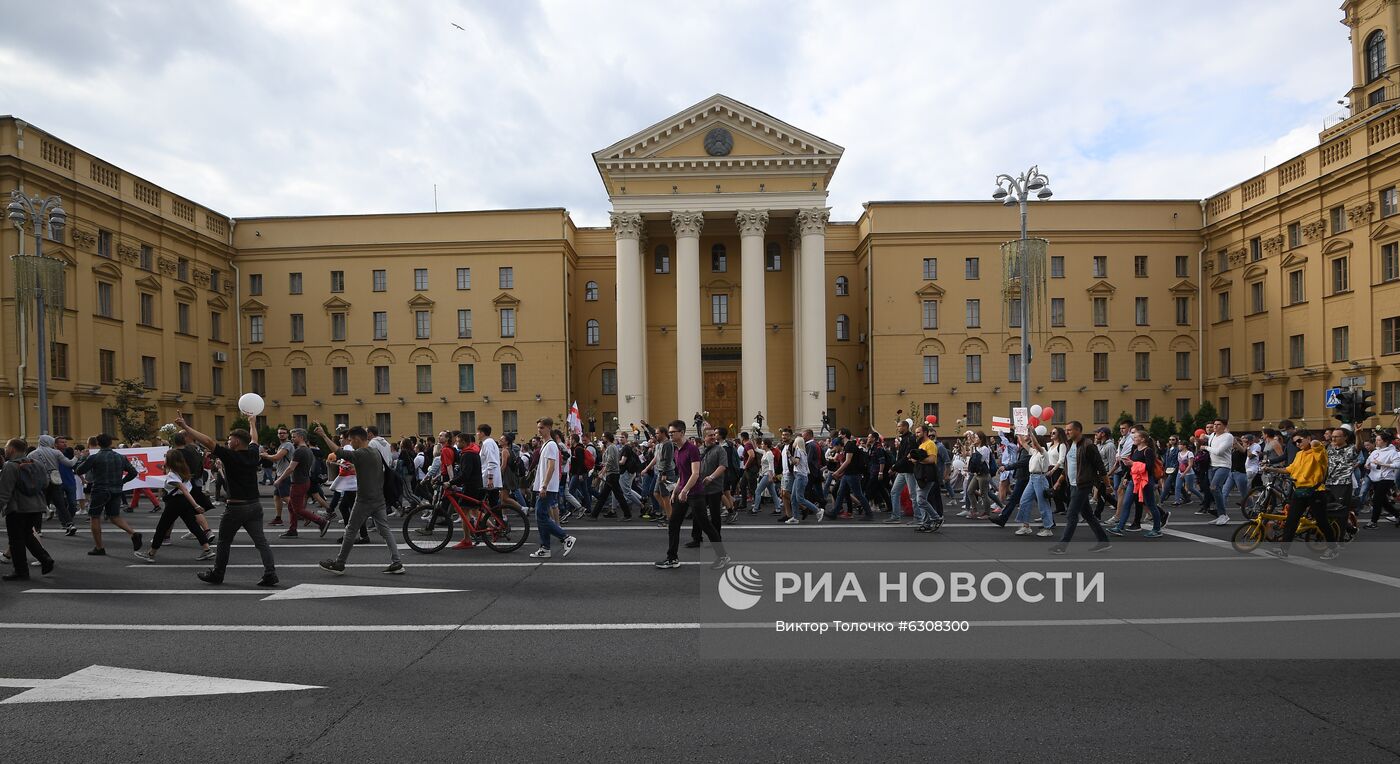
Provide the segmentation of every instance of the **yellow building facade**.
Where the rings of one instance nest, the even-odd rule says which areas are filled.
[[[1019,398],[1017,285],[1003,278],[1000,244],[1017,236],[1015,211],[992,201],[873,201],[852,221],[831,220],[825,201],[845,148],[718,94],[598,151],[593,157],[611,207],[609,228],[578,227],[564,209],[229,219],[12,117],[0,118],[0,191],[61,196],[71,222],[59,240],[45,241],[45,252],[66,262],[70,300],[50,356],[51,430],[79,435],[111,429],[112,385],[117,378],[143,379],[163,421],[183,409],[216,433],[229,425],[240,392],[264,394],[270,424],[354,422],[402,436],[486,424],[516,432],[543,415],[561,417],[574,400],[600,430],[709,412],[710,421],[745,427],[761,410],[767,430],[786,424],[889,428],[897,413],[937,414],[945,429],[986,428]],[[1371,0],[1342,6],[1355,51],[1350,117],[1322,132],[1318,147],[1205,200],[1061,201],[1034,204],[1030,232],[1049,241],[1047,288],[1033,337],[1032,400],[1087,424],[1183,415],[1209,400],[1243,429],[1286,417],[1324,424],[1323,390],[1362,374],[1387,410],[1400,405],[1400,229],[1400,86],[1395,83],[1397,5]],[[0,281],[0,433],[37,435],[35,346],[21,370],[11,268]],[[0,231],[0,256],[32,250],[9,226]]]

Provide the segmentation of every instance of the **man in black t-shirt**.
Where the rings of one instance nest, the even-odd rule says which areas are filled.
[[[218,528],[218,542],[214,567],[198,574],[198,578],[210,584],[222,584],[233,539],[240,528],[247,531],[262,559],[264,572],[258,586],[272,587],[278,584],[273,555],[263,532],[263,513],[259,498],[258,480],[263,459],[247,430],[237,429],[230,432],[225,445],[218,445],[211,437],[195,430],[181,416],[176,418],[175,423],[187,437],[210,451],[223,463],[228,489],[228,500]]]

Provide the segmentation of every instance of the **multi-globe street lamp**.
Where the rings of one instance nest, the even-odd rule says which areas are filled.
[[[28,343],[23,334],[31,304],[33,303],[37,337],[37,366],[39,435],[49,434],[48,380],[47,359],[48,354],[47,333],[50,323],[56,328],[64,307],[64,269],[62,260],[45,257],[41,248],[46,228],[53,240],[60,240],[66,223],[66,214],[57,195],[44,198],[40,196],[28,197],[20,190],[12,190],[6,216],[19,232],[19,253],[13,257],[16,280],[15,290],[17,319],[21,334],[22,347]],[[23,251],[24,231],[26,224],[31,228],[34,239],[34,253],[26,256]],[[23,403],[21,397],[21,417],[23,417]],[[22,394],[23,382],[21,378],[20,389]]]
[[[1020,370],[1020,406],[1030,407],[1030,374],[1031,352],[1030,343],[1031,321],[1030,303],[1044,291],[1043,284],[1035,283],[1044,279],[1043,263],[1046,240],[1036,239],[1039,268],[1033,268],[1032,243],[1027,234],[1027,211],[1031,193],[1039,200],[1049,199],[1053,194],[1049,186],[1049,178],[1038,170],[1038,166],[1033,166],[1016,178],[1006,174],[997,175],[996,188],[991,197],[1007,206],[1019,205],[1020,217],[1020,237],[1015,246],[1016,279],[1019,283],[1020,298],[1019,303],[1021,337]]]

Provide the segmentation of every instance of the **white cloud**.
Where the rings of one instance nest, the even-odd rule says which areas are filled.
[[[566,206],[580,224],[605,224],[607,202],[589,154],[714,92],[723,92],[847,148],[832,189],[834,218],[854,219],[867,199],[984,198],[995,174],[1039,163],[1063,198],[1202,198],[1313,144],[1322,119],[1350,84],[1349,46],[1337,10],[1309,1],[1149,4],[1124,0],[1037,4],[865,3],[465,3],[245,2],[65,4],[0,27],[0,70],[30,73],[0,83],[1,108],[180,194],[235,216],[427,210],[437,183],[441,209]]]

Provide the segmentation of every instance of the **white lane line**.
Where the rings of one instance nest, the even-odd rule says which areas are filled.
[[[104,589],[34,589],[24,590],[23,594],[71,594],[94,595],[258,595],[265,596],[269,594],[268,590],[249,590],[217,589],[212,587],[207,589],[185,590],[139,589],[126,590]]]
[[[740,560],[746,564],[765,565],[933,565],[966,564],[999,565],[1029,563],[1162,563],[1185,562],[1244,562],[1270,559],[1241,555],[1234,556],[1158,557],[1130,558],[1085,557],[931,559],[807,560]],[[653,562],[641,561],[558,562],[554,561],[523,562],[462,562],[458,563],[406,562],[404,566],[410,569],[418,567],[471,568],[506,567],[510,568],[531,567],[623,567],[652,566]],[[165,565],[131,564],[125,567],[148,570],[171,569],[205,569],[208,565]],[[346,568],[382,568],[384,563],[347,563]],[[279,564],[276,568],[318,568],[319,564]],[[262,564],[230,564],[228,568],[262,569]],[[710,561],[681,562],[685,566],[711,565]]]
[[[640,622],[636,623],[542,623],[520,624],[374,624],[352,625],[312,624],[296,625],[252,624],[76,624],[54,623],[0,623],[0,630],[53,631],[210,632],[453,632],[574,632],[597,631],[674,631],[748,629],[775,629],[774,622],[707,623],[695,622]],[[1293,614],[1247,616],[1009,620],[968,621],[971,627],[1006,628],[1203,625],[1386,620],[1400,619],[1400,612],[1375,613]]]
[[[1294,555],[1286,559],[1278,561],[1310,569],[1353,578],[1400,589],[1400,578],[1367,571],[1330,564]],[[1209,537],[1166,529],[1164,533],[1218,547],[1233,549],[1229,542]],[[1255,556],[1265,559],[1276,559],[1261,550],[1255,550],[1247,556]]]

